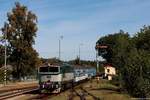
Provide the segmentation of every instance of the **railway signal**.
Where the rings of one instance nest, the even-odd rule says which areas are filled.
[[[96,48],[95,46],[96,51],[96,55],[97,67],[97,75],[99,72],[99,57],[101,57],[103,55],[107,54],[107,52],[108,46],[106,45],[101,45],[103,44],[99,45],[101,44],[96,44]]]
[[[4,34],[5,48],[5,52],[4,65],[4,87],[7,83],[7,42],[6,44],[7,40],[6,42],[7,36],[7,32],[8,24],[6,22],[4,28],[5,26],[5,30],[2,29],[3,34]]]

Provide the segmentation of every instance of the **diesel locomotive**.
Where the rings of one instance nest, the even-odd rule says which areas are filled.
[[[59,93],[63,90],[70,87],[74,84],[81,81],[92,77],[96,75],[96,69],[92,67],[78,67],[68,64],[63,64],[59,65],[48,65],[40,67],[38,71],[39,81],[39,88],[41,93]]]

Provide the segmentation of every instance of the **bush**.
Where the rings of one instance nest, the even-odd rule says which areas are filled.
[[[119,86],[120,84],[119,80],[119,76],[113,76],[112,81],[111,79],[110,83],[116,86]]]

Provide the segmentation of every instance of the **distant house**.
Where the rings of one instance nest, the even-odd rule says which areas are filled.
[[[116,71],[115,67],[114,67],[110,65],[105,65],[104,68],[104,75],[108,80],[112,80],[112,77],[116,75]]]

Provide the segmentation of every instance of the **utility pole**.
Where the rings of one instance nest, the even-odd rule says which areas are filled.
[[[79,46],[79,60],[80,58],[80,44]]]
[[[59,60],[61,60],[61,41],[63,38],[63,36],[60,36],[59,39]]]

